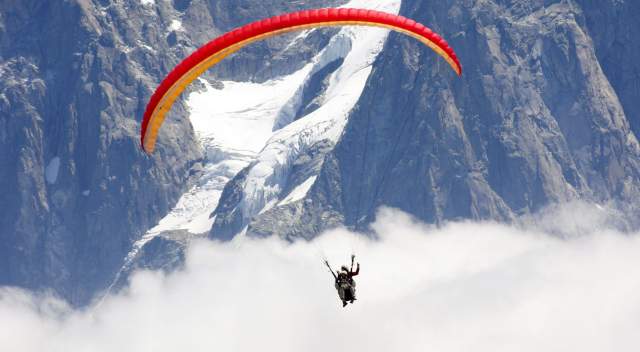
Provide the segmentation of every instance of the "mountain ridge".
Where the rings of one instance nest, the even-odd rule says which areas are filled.
[[[258,150],[259,164],[220,145],[203,148],[199,124],[184,117],[195,113],[187,95],[177,103],[162,130],[158,151],[150,158],[138,146],[139,121],[149,96],[165,74],[193,49],[239,24],[296,9],[344,5],[346,1],[309,1],[303,4],[285,1],[126,1],[114,4],[104,1],[46,2],[27,0],[0,4],[0,150],[0,284],[52,291],[77,305],[84,305],[111,284],[115,276],[140,268],[172,269],[180,265],[184,249],[194,235],[228,240],[239,234],[262,237],[276,235],[290,240],[307,239],[338,225],[366,232],[380,206],[398,208],[420,220],[437,224],[468,219],[510,222],[531,216],[553,204],[583,200],[620,208],[626,228],[639,227],[635,202],[640,192],[640,150],[636,136],[640,128],[640,65],[635,58],[640,50],[640,4],[626,1],[508,0],[401,1],[400,14],[427,24],[446,38],[463,62],[463,76],[457,78],[440,58],[413,40],[391,32],[369,67],[363,90],[331,138],[310,139],[291,132],[328,104],[355,44],[337,30],[313,31],[302,36],[294,34],[253,45],[227,60],[193,87],[194,96],[204,98],[239,87],[227,82],[233,79],[268,89],[275,81],[296,74],[328,46],[336,48],[294,92],[277,111],[278,120],[271,132],[302,140],[285,148],[272,142],[270,151],[281,150],[290,157],[278,164]],[[211,230],[196,234],[179,227],[146,236],[173,212],[189,190],[215,180],[217,209],[202,219],[212,222]],[[222,164],[212,180],[203,178],[207,163],[231,156],[248,164]],[[254,167],[278,166],[261,175]]]

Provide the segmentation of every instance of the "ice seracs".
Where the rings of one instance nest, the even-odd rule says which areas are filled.
[[[203,89],[191,93],[187,100],[192,125],[205,153],[202,173],[196,185],[182,196],[172,211],[136,243],[127,260],[127,264],[147,242],[157,235],[168,231],[183,230],[193,234],[201,234],[209,231],[215,218],[210,216],[218,204],[223,188],[240,170],[251,165],[243,189],[243,198],[240,205],[244,218],[248,218],[278,204],[285,204],[302,199],[315,182],[316,176],[309,177],[299,185],[291,185],[289,194],[280,194],[284,189],[292,160],[318,141],[325,140],[336,142],[343,131],[348,115],[361,95],[371,71],[371,65],[381,50],[388,34],[388,30],[365,27],[343,27],[308,64],[295,73],[261,83],[223,81],[221,90],[202,80]],[[343,59],[342,65],[332,73],[319,108],[307,115],[293,121],[302,101],[304,88],[315,73],[338,59]],[[398,14],[401,0],[372,1],[354,0],[343,7],[371,8]],[[312,30],[299,33],[295,43],[303,40]]]
[[[304,194],[300,195],[300,189],[294,189],[297,193],[295,197],[279,194],[285,189],[292,162],[299,155],[305,152],[318,141],[328,140],[334,143],[338,141],[346,124],[347,118],[363,92],[367,80],[371,72],[373,62],[381,50],[388,35],[388,30],[363,27],[344,27],[331,40],[324,50],[314,59],[316,67],[323,67],[337,58],[344,58],[343,64],[330,76],[330,82],[321,105],[318,109],[275,132],[252,165],[245,182],[243,196],[240,206],[245,224],[254,216],[263,212],[277,204],[278,198],[302,199],[314,183],[306,183]],[[354,1],[344,5],[348,7],[371,7],[389,12],[398,13],[401,1],[388,1],[371,4],[361,1]],[[300,98],[297,94],[289,104],[300,104]]]
[[[183,29],[182,22],[178,20],[174,19],[175,20],[172,20],[169,26],[169,31],[179,31]]]

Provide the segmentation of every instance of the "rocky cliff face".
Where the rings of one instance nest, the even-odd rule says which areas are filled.
[[[601,67],[619,99],[626,116],[635,135],[638,136],[640,132],[640,80],[640,62],[634,57],[640,53],[640,41],[637,37],[640,32],[640,23],[638,23],[638,14],[640,14],[640,3],[632,1],[598,1],[582,0],[578,2],[583,10],[584,25],[592,40],[597,57]]]
[[[341,223],[363,231],[373,219],[377,208],[382,205],[396,207],[430,223],[461,219],[490,219],[509,221],[536,211],[549,204],[577,199],[615,203],[626,211],[631,224],[636,213],[634,202],[640,192],[640,153],[633,127],[638,120],[636,79],[638,70],[632,54],[638,46],[638,5],[620,1],[418,1],[404,0],[401,13],[427,24],[447,38],[461,58],[464,74],[458,79],[438,57],[409,38],[393,33],[375,64],[366,89],[351,114],[345,131],[335,149],[326,156],[317,179],[304,200],[261,213],[246,224],[248,233],[256,235],[277,234],[287,238],[311,236],[326,227]]]
[[[462,61],[464,72],[458,79],[435,53],[403,35],[391,34],[367,74],[366,84],[343,127],[327,110],[332,92],[347,72],[364,72],[348,65],[356,43],[336,30],[312,32],[290,47],[291,35],[247,47],[208,74],[209,81],[228,79],[262,82],[296,73],[326,48],[331,48],[282,111],[284,117],[274,125],[275,137],[249,166],[228,181],[216,208],[211,238],[231,238],[240,231],[256,236],[278,235],[287,238],[311,238],[324,229],[344,224],[365,231],[380,205],[394,206],[432,224],[454,219],[489,219],[511,221],[553,203],[579,199],[616,203],[631,220],[638,214],[634,201],[640,193],[640,152],[636,136],[640,131],[640,67],[635,55],[640,49],[640,3],[627,1],[554,0],[403,0],[400,12],[438,30],[454,47]],[[34,289],[51,289],[79,305],[110,284],[116,274],[140,267],[171,269],[183,258],[182,250],[192,234],[178,230],[145,243],[133,264],[123,270],[122,264],[135,242],[164,217],[201,172],[199,165],[207,160],[195,139],[184,100],[175,106],[161,134],[159,146],[153,157],[143,156],[138,147],[139,121],[147,100],[161,78],[196,46],[237,25],[293,9],[341,5],[344,1],[227,0],[120,1],[84,0],[64,1],[0,1],[0,240],[0,285],[16,285]],[[332,127],[313,122],[326,117]]]
[[[142,154],[138,146],[139,122],[148,99],[160,80],[181,59],[194,49],[222,32],[253,19],[300,7],[287,1],[133,1],[78,0],[74,1],[26,1],[0,1],[0,175],[0,285],[15,285],[35,289],[49,289],[77,304],[83,304],[110,282],[134,242],[168,212],[187,187],[191,167],[202,155],[189,123],[182,102],[175,106],[162,133],[160,149],[151,157]],[[241,57],[230,60],[216,73],[221,76],[237,74],[244,61],[259,62],[271,48],[283,44],[268,42],[261,47],[248,48]],[[266,69],[261,73],[244,74],[243,78],[264,79],[272,73]],[[282,65],[273,65],[278,72],[287,71],[289,57],[281,54]],[[311,1],[308,6],[318,5],[319,1]]]
[[[514,216],[534,211],[549,203],[585,197],[601,201],[609,199],[633,199],[638,193],[638,145],[614,90],[602,70],[584,22],[583,9],[573,2],[533,2],[515,1],[435,3],[436,2],[405,2],[405,11],[441,30],[463,58],[464,76],[456,80],[434,56],[426,57],[403,38],[390,45],[386,59],[379,62],[370,82],[375,82],[362,98],[343,139],[334,154],[341,172],[322,175],[342,183],[341,211],[347,223],[355,225],[370,221],[377,206],[386,204],[406,210],[429,222],[460,218],[508,220]]]
[[[191,162],[199,156],[188,124],[173,123],[161,152],[153,157],[145,157],[138,148],[138,121],[144,108],[144,101],[150,94],[160,76],[176,59],[165,37],[164,18],[175,10],[167,8],[156,13],[137,3],[111,5],[107,2],[63,2],[18,1],[1,3],[0,10],[2,14],[0,106],[1,144],[0,219],[0,283],[38,289],[50,288],[75,303],[85,302],[118,267],[131,242],[168,210],[182,192]]]

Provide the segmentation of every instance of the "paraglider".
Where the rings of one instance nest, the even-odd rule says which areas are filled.
[[[335,286],[344,308],[349,303],[353,304],[356,299],[355,291],[356,283],[353,277],[358,275],[360,270],[360,264],[357,262],[357,270],[353,270],[355,255],[351,255],[351,267],[350,269],[343,265],[338,273],[334,272],[326,259],[324,262],[329,269],[335,280]]]
[[[145,111],[142,123],[140,140],[142,149],[150,154],[154,151],[158,133],[167,113],[175,101],[188,85],[209,68],[215,65],[225,58],[248,44],[287,32],[319,27],[356,25],[387,28],[416,38],[442,56],[459,76],[463,70],[453,50],[445,40],[425,26],[413,20],[393,14],[372,10],[345,8],[307,10],[278,16],[249,24],[227,33],[211,41],[197,50],[175,67],[163,80],[150,99]]]

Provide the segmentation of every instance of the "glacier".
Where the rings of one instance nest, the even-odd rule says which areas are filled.
[[[381,51],[389,31],[383,28],[355,27],[342,27],[308,64],[292,74],[274,78],[263,83],[227,81],[209,81],[206,77],[199,80],[201,88],[189,93],[186,103],[190,121],[204,153],[201,172],[194,186],[184,193],[170,212],[133,244],[111,286],[118,282],[123,272],[128,270],[144,246],[157,236],[178,233],[198,238],[209,232],[215,220],[214,213],[225,185],[243,169],[248,168],[240,207],[246,224],[248,219],[277,205],[285,205],[302,199],[316,180],[316,176],[311,176],[298,185],[291,185],[289,194],[282,194],[294,159],[317,142],[327,140],[335,144],[341,136],[349,114],[362,94],[376,58]],[[337,60],[342,60],[341,65],[331,74],[327,88],[322,95],[318,109],[296,119],[296,112],[301,108],[303,91],[315,73]],[[353,0],[340,7],[368,8],[398,14],[402,0],[386,0],[376,2]],[[317,29],[309,29],[294,37],[290,46],[295,45]]]
[[[381,50],[389,31],[375,28],[345,27],[333,38],[327,47],[302,69],[285,77],[280,77],[261,84],[246,82],[223,81],[224,88],[216,89],[207,81],[201,80],[205,88],[190,94],[187,102],[190,112],[190,120],[205,152],[204,171],[197,185],[184,194],[170,213],[143,237],[144,243],[151,236],[170,230],[186,230],[193,234],[200,234],[210,229],[214,219],[208,216],[215,210],[224,185],[243,168],[253,163],[245,187],[246,196],[243,200],[243,210],[248,218],[268,208],[278,196],[292,159],[315,142],[324,139],[337,140],[341,134],[348,115],[360,96],[371,71],[371,65]],[[302,90],[312,75],[338,58],[344,58],[344,64],[333,74],[322,107],[274,132],[275,123],[286,119],[300,106]],[[348,7],[364,7],[398,13],[401,1],[389,0],[373,4],[363,1],[353,1],[343,6]],[[274,175],[277,180],[270,179],[270,185],[265,181]],[[313,30],[309,30],[299,36],[307,35]]]
[[[281,198],[293,198],[281,193],[288,186],[296,186],[286,184],[292,167],[292,162],[319,141],[328,141],[335,144],[342,134],[349,114],[359,100],[372,69],[372,65],[381,50],[388,35],[388,31],[382,29],[355,27],[344,27],[334,36],[326,47],[313,61],[303,69],[309,71],[306,77],[310,77],[320,69],[338,59],[343,59],[342,65],[330,75],[328,86],[317,109],[275,131],[255,160],[252,164],[244,181],[241,201],[237,207],[242,217],[242,223],[246,226],[254,215],[263,213],[279,203]],[[368,7],[392,13],[399,13],[401,1],[388,1],[371,4],[361,1],[353,1],[344,5],[346,7]],[[298,91],[284,107],[283,111],[296,111],[301,107],[303,87],[308,82],[303,82]],[[313,183],[305,182],[305,190],[309,189]],[[295,199],[301,199],[305,194],[296,194]],[[301,188],[296,188],[293,192],[299,192]],[[215,238],[215,228],[213,234]]]

